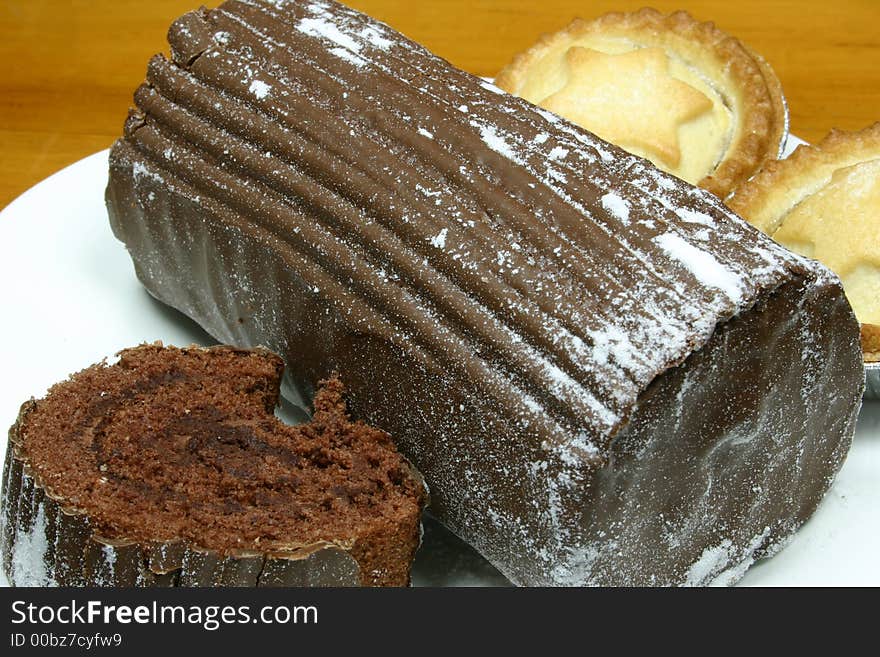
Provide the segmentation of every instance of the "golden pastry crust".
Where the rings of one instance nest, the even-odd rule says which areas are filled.
[[[789,133],[789,114],[787,102],[783,93],[781,82],[769,63],[758,53],[748,45],[740,42],[756,62],[761,70],[776,116],[773,125],[770,137],[770,144],[777,144],[777,149],[773,157],[765,160],[771,162],[782,158]],[[781,120],[779,118],[781,109]]]
[[[861,324],[861,341],[865,362],[870,363],[880,363],[880,326],[869,324]]]
[[[817,145],[800,145],[788,159],[768,164],[759,174],[742,186],[728,202],[728,206],[768,235],[778,237],[787,217],[797,208],[803,208],[809,200],[841,179],[859,165],[875,168],[880,159],[880,121],[863,130],[856,132],[833,130]],[[880,362],[880,324],[863,322],[861,333],[862,345],[866,362]],[[843,229],[834,236],[835,242],[854,233],[853,227],[846,231],[847,216],[838,218]],[[870,236],[880,234],[880,215],[868,213],[868,221],[877,221],[876,231],[861,229]],[[870,250],[872,246],[863,242],[858,236],[860,248]],[[846,248],[848,255],[857,259],[856,249]],[[864,309],[856,307],[857,314]],[[863,264],[855,261],[853,265]]]
[[[835,170],[880,157],[880,121],[856,133],[833,129],[822,141],[814,145],[801,145],[786,159],[767,163],[761,172],[740,188],[727,202],[728,206],[758,228],[771,236],[779,227],[786,212],[825,185]]]
[[[562,31],[543,36],[528,50],[517,55],[497,76],[495,85],[518,96],[548,55],[593,38],[609,38],[629,41],[634,48],[659,47],[710,85],[730,109],[734,119],[721,155],[702,177],[691,181],[723,198],[759,170],[766,161],[776,159],[787,134],[787,111],[778,79],[767,63],[734,38],[721,31],[711,22],[699,22],[683,11],[665,15],[653,9],[646,8],[633,13],[609,13],[591,21],[576,19]],[[526,98],[540,103],[544,98]]]

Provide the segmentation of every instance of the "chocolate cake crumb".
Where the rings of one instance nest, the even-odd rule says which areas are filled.
[[[4,568],[13,584],[33,583],[14,568],[17,550],[45,527],[36,527],[36,513],[23,517],[15,509],[35,506],[15,499],[27,490],[43,489],[45,497],[86,520],[91,538],[106,547],[140,545],[149,553],[164,551],[159,546],[183,546],[177,570],[186,569],[187,551],[226,560],[264,558],[260,571],[267,571],[265,559],[305,560],[323,549],[356,566],[357,582],[346,581],[353,569],[343,567],[344,577],[329,584],[408,585],[410,565],[419,541],[421,509],[427,498],[421,478],[395,448],[389,434],[348,418],[342,382],[336,376],[320,382],[310,423],[289,427],[274,416],[283,361],[271,352],[220,347],[182,349],[155,344],[124,350],[117,364],[97,364],[52,387],[44,399],[26,404],[12,433],[6,471],[23,464],[22,477],[34,480],[11,491],[11,476],[4,477],[4,511],[9,529],[3,533]],[[45,583],[53,583],[60,564],[58,551],[44,550]],[[108,581],[90,581],[83,558],[81,583],[100,584]],[[68,573],[63,583],[80,583]],[[157,570],[175,571],[166,564]]]

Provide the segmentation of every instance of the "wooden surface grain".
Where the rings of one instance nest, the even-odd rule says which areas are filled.
[[[818,140],[831,128],[858,129],[880,119],[880,0],[657,0],[653,2],[618,0],[351,0],[347,3],[388,23],[460,67],[480,75],[492,76],[516,53],[528,47],[542,33],[559,29],[576,16],[591,18],[611,10],[633,10],[647,4],[664,11],[686,9],[700,20],[711,20],[764,55],[779,75],[790,106],[792,132],[810,141]],[[0,208],[47,175],[95,151],[108,147],[119,133],[134,89],[143,78],[148,57],[166,49],[165,32],[173,18],[199,5],[199,0],[4,0],[0,5],[0,59],[4,66],[0,86]]]

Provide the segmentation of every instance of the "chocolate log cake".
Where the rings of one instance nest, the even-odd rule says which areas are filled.
[[[3,482],[3,530],[0,539],[4,571],[12,585],[113,586],[297,586],[406,585],[420,535],[421,508],[425,498],[423,482],[382,431],[349,420],[337,377],[320,383],[311,422],[294,428],[273,417],[283,365],[280,358],[264,350],[243,350],[226,347],[176,349],[145,345],[121,352],[118,364],[97,364],[52,387],[44,399],[25,403],[10,433]]]
[[[561,119],[452,66],[379,22],[333,2],[239,0],[184,15],[170,27],[171,58],[153,57],[120,140],[112,148],[107,203],[113,231],[128,247],[138,277],[155,297],[191,316],[221,341],[266,346],[283,354],[293,386],[305,399],[328,372],[339,371],[349,388],[352,414],[388,431],[425,476],[432,492],[432,512],[519,585],[694,584],[735,581],[755,559],[775,551],[813,512],[848,452],[863,384],[857,325],[835,276],[774,244],[723,207],[716,197],[673,178]]]

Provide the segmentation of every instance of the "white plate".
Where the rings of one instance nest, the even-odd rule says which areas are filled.
[[[126,251],[110,232],[103,197],[107,173],[107,152],[103,151],[62,170],[20,196],[0,214],[0,277],[3,293],[3,320],[0,335],[4,371],[0,381],[0,453],[5,453],[6,437],[2,428],[12,425],[20,404],[30,396],[40,397],[50,385],[122,348],[146,341],[161,340],[168,344],[212,343],[211,339],[191,321],[153,300],[136,280]],[[880,499],[880,402],[865,402],[853,447],[836,483],[815,516],[796,535],[790,545],[777,556],[753,567],[744,578],[743,584],[804,585],[880,585],[880,523],[876,522]],[[416,564],[414,583],[429,585],[497,584],[505,582],[495,570],[445,530],[431,522]],[[291,408],[284,408],[280,415],[291,418]]]

